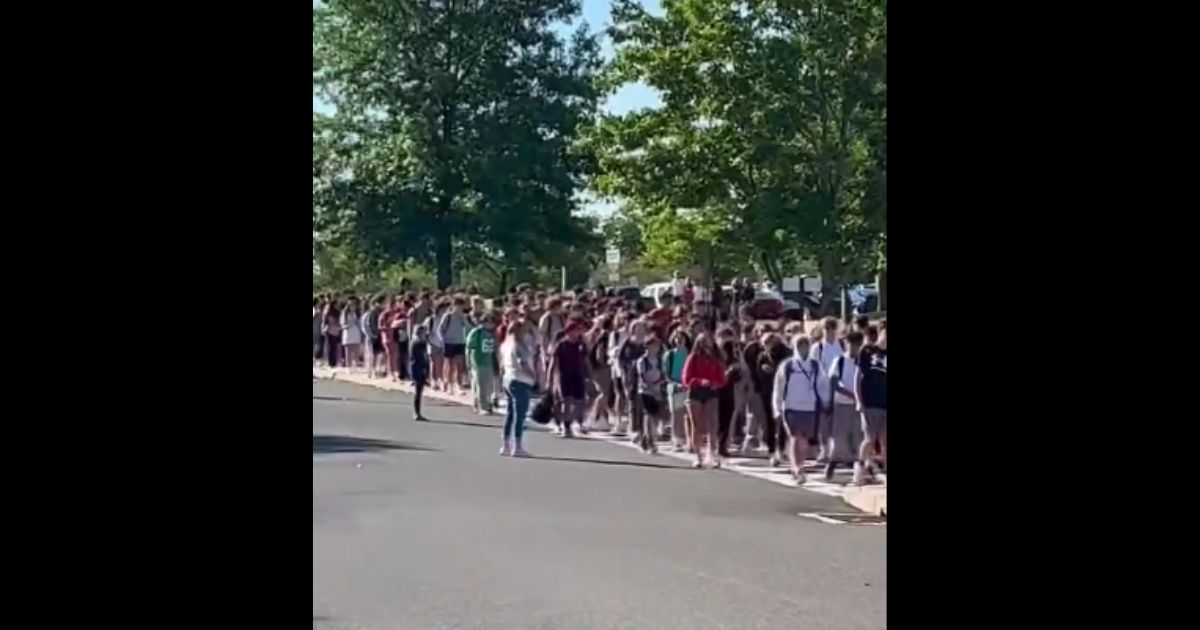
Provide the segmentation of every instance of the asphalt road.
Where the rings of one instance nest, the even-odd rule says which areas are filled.
[[[432,423],[413,423],[410,396],[335,382],[313,382],[313,629],[558,629],[739,630],[793,628],[848,630],[886,628],[886,527],[825,524],[796,516],[798,512],[846,511],[838,500],[722,471],[696,471],[681,462],[599,442],[557,438],[544,431],[527,431],[526,446],[537,458],[525,460],[498,457],[500,419],[479,417],[462,407],[429,400],[425,406]]]

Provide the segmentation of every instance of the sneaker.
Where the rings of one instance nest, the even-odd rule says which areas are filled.
[[[724,463],[724,456],[718,455],[712,458],[712,464],[714,469],[719,469],[723,467]]]
[[[571,426],[567,425],[563,427],[562,436],[565,439],[570,439],[574,437],[574,435]]]
[[[520,445],[516,445],[512,452],[512,457],[519,458],[529,458],[534,457]]]
[[[853,483],[856,485],[861,486],[866,484],[866,477],[864,467],[861,462],[857,462],[854,464]]]
[[[578,433],[585,436],[589,435],[589,430],[582,424],[578,426]]]
[[[826,482],[831,482],[834,480],[834,476],[836,465],[832,462],[828,462],[825,467],[825,474],[824,474]]]
[[[696,469],[702,469],[703,467],[703,462],[701,458],[698,458],[693,462],[692,467]]]
[[[687,449],[685,445],[679,442],[675,442],[672,446],[672,452],[677,453],[681,453],[686,451]]]
[[[512,455],[512,450],[510,442],[506,441],[503,442],[502,446],[499,451],[499,456],[508,456]]]
[[[802,471],[794,474],[796,485],[800,486],[805,484],[807,480],[805,475]]]
[[[641,438],[641,433],[632,433],[628,436],[630,442],[636,444],[640,442]]]
[[[557,425],[556,424],[553,428],[553,434],[557,436],[559,436],[563,435],[563,430],[561,426]]]
[[[773,468],[779,467],[782,463],[781,459],[777,453],[772,453],[769,459],[769,466]]]

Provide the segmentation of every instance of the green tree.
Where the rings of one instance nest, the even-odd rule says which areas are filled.
[[[313,89],[334,108],[331,116],[314,115],[313,230],[371,260],[433,263],[441,288],[451,284],[458,253],[508,269],[530,264],[564,264],[582,248],[598,242],[587,225],[572,214],[591,162],[576,141],[579,129],[593,117],[597,96],[592,76],[599,67],[598,46],[584,24],[565,42],[551,27],[579,15],[579,0],[328,0],[313,8]]]
[[[738,244],[769,269],[777,269],[780,254],[815,260],[827,286],[834,287],[886,265],[886,0],[663,0],[664,15],[652,16],[633,0],[615,0],[612,35],[618,51],[605,82],[609,90],[630,81],[642,81],[662,92],[663,107],[602,119],[591,137],[601,173],[594,183],[602,194],[627,199],[634,212],[646,217],[687,216],[704,228],[684,224],[683,239],[657,236],[647,242],[648,254],[668,256],[689,251],[697,257],[696,239],[713,245]]]

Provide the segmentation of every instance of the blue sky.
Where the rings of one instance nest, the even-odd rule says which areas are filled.
[[[647,107],[654,107],[660,103],[657,93],[650,87],[640,83],[625,86],[609,97],[602,105],[603,111],[614,114],[621,114]],[[610,10],[611,0],[583,0],[582,18],[594,33],[600,31],[610,26]],[[614,208],[612,204],[590,201],[586,205],[585,211],[606,215],[612,212]],[[642,5],[654,13],[661,13],[660,0],[641,0]],[[610,42],[603,38],[603,52],[606,57],[611,57],[613,50]],[[327,109],[314,94],[313,101],[313,110],[318,111]],[[564,31],[573,30],[573,26],[565,24]]]

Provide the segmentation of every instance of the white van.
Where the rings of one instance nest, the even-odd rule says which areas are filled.
[[[672,291],[672,282],[661,282],[649,285],[643,288],[641,292],[642,297],[652,300],[656,306],[662,306],[662,299],[666,296],[671,295]]]

